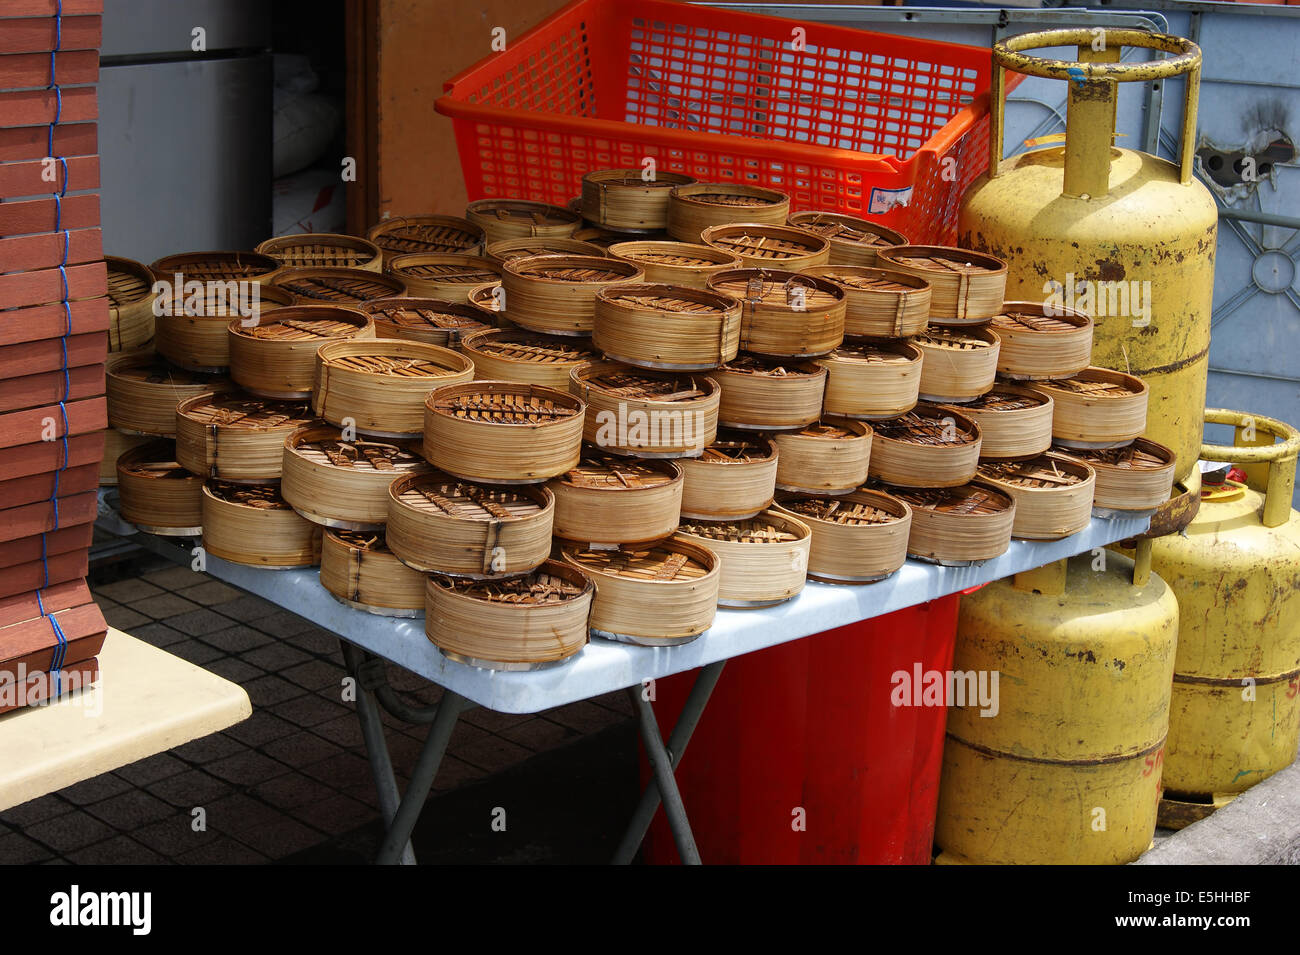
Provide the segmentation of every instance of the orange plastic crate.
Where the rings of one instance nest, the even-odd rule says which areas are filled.
[[[683,172],[703,181],[735,181],[781,189],[791,196],[793,210],[820,209],[867,216],[923,242],[949,242],[954,238],[957,205],[967,185],[986,169],[990,55],[987,49],[654,0],[578,0],[449,82],[435,108],[452,118],[469,197],[522,197],[563,205],[579,193],[582,174],[600,168],[640,168],[651,157],[662,171]]]

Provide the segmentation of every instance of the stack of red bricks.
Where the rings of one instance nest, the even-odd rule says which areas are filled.
[[[98,471],[106,419],[104,368],[109,318],[99,216],[99,159],[97,155],[97,88],[102,0],[5,0],[0,7],[0,713],[82,688],[99,677],[97,659],[107,627],[84,582],[97,504]]]

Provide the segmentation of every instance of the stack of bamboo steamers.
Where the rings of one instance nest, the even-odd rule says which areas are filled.
[[[321,584],[341,602],[379,614],[425,617],[426,634],[449,658],[492,669],[536,669],[569,661],[591,637],[664,647],[696,639],[712,625],[717,607],[766,607],[798,595],[807,580],[863,584],[893,575],[909,556],[950,565],[998,556],[1013,536],[1047,540],[1080,530],[1095,506],[1108,513],[1152,508],[1170,489],[1172,455],[1143,438],[1147,392],[1140,379],[1088,365],[1093,327],[1085,314],[1004,300],[1005,262],[963,249],[909,245],[905,236],[864,220],[820,211],[792,213],[784,193],[745,185],[700,183],[678,174],[607,169],[589,174],[569,208],[507,198],[471,202],[464,218],[428,215],[385,219],[366,236],[308,235],[273,238],[253,253],[199,253],[132,268],[169,280],[245,280],[260,289],[260,311],[223,305],[206,292],[157,320],[156,348],[121,354],[109,374],[109,419],[126,446],[115,467],[123,517],[159,534],[200,535],[208,553],[264,568],[320,565]]]

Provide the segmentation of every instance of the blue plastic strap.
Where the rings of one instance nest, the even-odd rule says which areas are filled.
[[[46,613],[39,589],[36,593],[38,608],[41,615],[50,621],[57,642],[52,654],[49,673],[55,679],[55,690],[51,696],[51,699],[61,695],[61,671],[66,660],[68,641],[59,623],[54,615]],[[44,538],[42,544],[44,549]]]

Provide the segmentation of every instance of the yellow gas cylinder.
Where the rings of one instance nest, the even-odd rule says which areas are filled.
[[[997,255],[1009,262],[1006,300],[1035,301],[1078,307],[1095,317],[1093,364],[1123,370],[1141,377],[1151,387],[1147,436],[1172,448],[1177,456],[1176,480],[1183,481],[1192,471],[1200,444],[1199,420],[1206,392],[1217,212],[1211,193],[1192,176],[1201,53],[1191,40],[1130,30],[1097,28],[1028,33],[999,42],[993,50],[989,171],[965,193],[959,215],[958,244]],[[1117,84],[1126,81],[1159,81],[1186,73],[1181,153],[1178,165],[1142,152],[1113,147]],[[1028,152],[1003,162],[1005,70],[1068,82],[1067,128],[1064,145]],[[1142,47],[1172,54],[1168,58],[1136,63],[1118,63],[1123,47]],[[1078,45],[1077,63],[1025,54],[1026,49]]]
[[[950,705],[935,836],[942,853],[937,861],[988,864],[1114,864],[1130,862],[1148,848],[1156,826],[1179,610],[1171,590],[1161,579],[1122,555],[1099,550],[993,583],[961,601],[953,673],[986,672],[989,686],[997,673],[996,706]]]
[[[1213,803],[1214,797],[1240,792],[1293,762],[1300,742],[1300,514],[1291,509],[1300,431],[1272,418],[1219,409],[1205,411],[1205,422],[1236,425],[1235,446],[1204,445],[1201,458],[1247,465],[1249,486],[1203,492],[1200,511],[1182,533],[1153,541],[1152,566],[1176,593],[1181,613],[1165,768],[1165,786],[1172,799]]]

